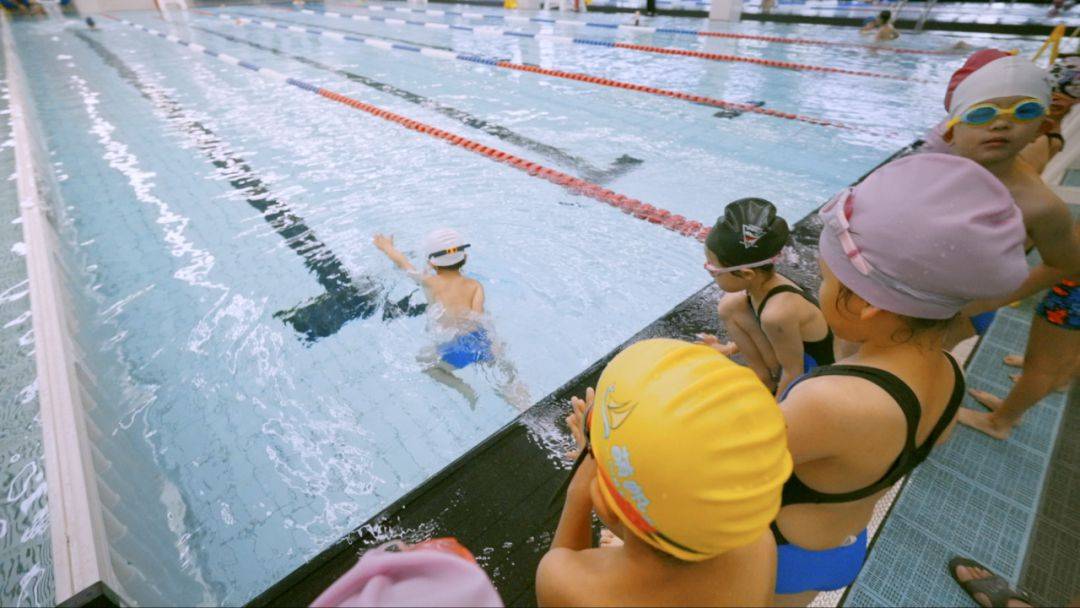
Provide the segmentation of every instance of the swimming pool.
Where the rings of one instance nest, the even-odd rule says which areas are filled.
[[[370,245],[373,232],[389,232],[414,255],[425,232],[441,225],[458,226],[472,245],[466,271],[484,283],[494,332],[533,399],[543,396],[705,283],[699,242],[659,213],[622,214],[612,205],[637,200],[708,225],[731,199],[754,195],[774,200],[792,223],[936,120],[944,81],[962,58],[730,39],[553,24],[553,36],[528,37],[549,25],[420,13],[403,23],[352,18],[385,14],[344,6],[325,11],[236,6],[193,13],[173,25],[150,13],[123,13],[91,32],[78,22],[18,22],[13,31],[65,205],[68,271],[81,288],[72,305],[93,381],[91,429],[109,540],[124,596],[140,604],[236,604],[246,601],[511,420],[518,411],[496,392],[506,370],[469,368],[458,375],[479,394],[475,404],[425,375],[417,357],[434,343],[413,285]],[[824,28],[737,24],[719,30],[788,36],[858,36]],[[880,74],[891,78],[720,60],[720,55]],[[925,51],[947,47],[946,39],[920,37],[904,44]],[[705,29],[703,21],[660,19],[650,24],[692,30]],[[588,22],[625,23],[625,16],[588,15]],[[712,54],[710,58],[656,52],[654,47]],[[195,42],[218,56],[178,44]]]

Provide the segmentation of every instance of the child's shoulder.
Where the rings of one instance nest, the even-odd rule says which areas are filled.
[[[553,548],[546,553],[539,563],[536,578],[536,588],[538,603],[543,606],[585,605],[590,598],[581,594],[590,593],[588,585],[582,586],[579,581],[586,580],[596,581],[597,576],[605,571],[597,562],[604,561],[602,551],[612,551],[608,549],[588,549],[580,551],[565,548]]]

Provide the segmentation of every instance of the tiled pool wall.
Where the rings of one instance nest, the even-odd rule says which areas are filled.
[[[53,604],[53,581],[46,487],[28,280],[18,198],[14,179],[15,165],[10,102],[6,66],[0,61],[0,161],[0,606],[45,606]]]
[[[117,433],[112,430],[132,425],[107,408],[96,407],[96,403],[114,403],[142,389],[133,379],[134,366],[115,349],[102,348],[114,335],[108,320],[117,310],[103,308],[94,268],[78,255],[78,231],[69,212],[77,202],[62,199],[58,184],[83,169],[52,162],[47,150],[58,143],[45,140],[28,93],[21,98],[34,171],[33,181],[51,227],[52,266],[59,288],[63,317],[61,333],[67,332],[82,419],[73,424],[84,427],[88,440],[82,448],[85,469],[92,472],[91,520],[99,521],[109,542],[99,562],[108,584],[127,601],[144,605],[169,605],[177,597],[207,597],[192,556],[185,556],[185,512],[178,492],[155,470],[152,455],[140,439],[143,433]],[[15,181],[0,181],[0,233],[4,250],[0,252],[0,370],[0,393],[4,406],[0,413],[0,469],[4,492],[0,501],[0,571],[3,575],[0,605],[50,605],[67,598],[55,598],[51,532],[58,522],[50,522],[46,501],[46,484],[29,297],[30,291]],[[5,142],[0,158],[5,176],[15,176],[11,127],[4,120]],[[79,451],[81,446],[62,444],[59,449],[69,454]],[[155,480],[152,492],[139,480]],[[179,554],[181,559],[163,560],[158,556]],[[4,63],[5,77],[9,77],[13,66]],[[171,565],[182,572],[165,572]],[[100,441],[105,433],[111,435],[108,441]]]

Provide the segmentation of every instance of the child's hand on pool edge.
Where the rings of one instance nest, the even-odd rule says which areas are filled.
[[[587,389],[584,401],[576,396],[571,398],[572,413],[566,417],[566,422],[575,440],[577,447],[570,455],[576,459],[586,444],[583,428],[586,422],[584,418],[586,410],[593,405],[595,398],[595,390],[591,387]]]

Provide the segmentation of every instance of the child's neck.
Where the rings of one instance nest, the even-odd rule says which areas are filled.
[[[747,288],[747,292],[754,300],[759,301],[764,297],[769,289],[774,286],[780,276],[776,273],[765,275],[762,273],[755,273],[755,275],[751,280],[750,286]]]
[[[456,269],[448,269],[436,268],[436,275],[442,277],[447,277],[460,276],[460,270]]]
[[[1013,156],[1004,160],[981,165],[1001,181],[1006,182],[1014,173],[1018,166],[1019,156]]]

